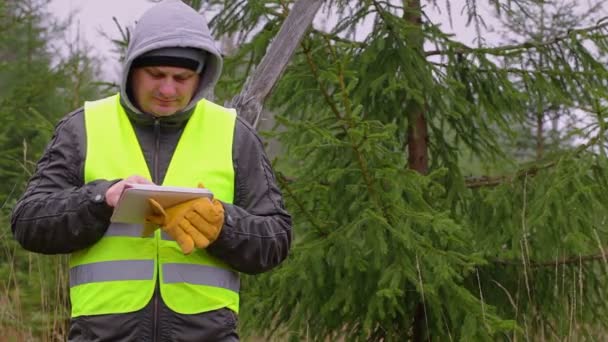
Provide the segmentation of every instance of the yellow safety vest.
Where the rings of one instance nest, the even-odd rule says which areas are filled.
[[[204,250],[197,250],[189,255],[183,255],[176,242],[158,229],[153,237],[141,238],[142,226],[112,223],[103,237],[93,246],[72,254],[70,260],[70,294],[73,316],[127,313],[142,309],[151,299],[158,278],[162,298],[169,308],[180,314],[194,314],[226,307],[238,313],[239,305],[239,274]],[[232,146],[236,116],[235,112],[202,99],[197,105],[179,140],[162,185],[194,187],[201,181],[214,193],[215,197],[226,203],[232,203],[234,195],[234,172],[232,158]],[[118,94],[101,100],[85,103],[85,121],[87,145],[84,173],[86,183],[98,179],[116,179],[138,174],[151,179],[142,151],[130,122],[120,103]]]

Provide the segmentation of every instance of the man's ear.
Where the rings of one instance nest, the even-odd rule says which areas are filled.
[[[135,98],[133,94],[132,88],[133,84],[132,75],[133,70],[130,68],[127,79],[126,85],[126,92],[128,99],[129,102],[139,110],[141,111],[141,109]]]

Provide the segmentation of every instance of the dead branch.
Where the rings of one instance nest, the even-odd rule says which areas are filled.
[[[227,106],[236,109],[240,116],[250,123],[253,127],[257,127],[264,103],[281,76],[296,49],[300,44],[303,36],[310,26],[319,8],[323,4],[323,0],[298,0],[293,6],[289,14],[283,23],[275,39],[270,45],[266,53],[252,74],[247,80],[240,94],[234,97]]]

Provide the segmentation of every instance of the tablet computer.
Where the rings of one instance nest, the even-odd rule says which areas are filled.
[[[193,199],[205,197],[213,198],[213,194],[210,190],[203,188],[194,188],[165,186],[142,184],[129,184],[122,193],[111,218],[111,222],[115,222],[137,224],[141,224],[145,223],[145,217],[154,214],[153,209],[148,200],[152,198],[165,208]]]

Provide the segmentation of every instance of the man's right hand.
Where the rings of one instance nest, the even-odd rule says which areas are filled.
[[[141,176],[137,175],[132,175],[127,178],[120,181],[111,186],[106,192],[105,196],[105,200],[107,204],[111,207],[115,207],[123,191],[127,188],[129,184],[155,184],[147,179]]]

